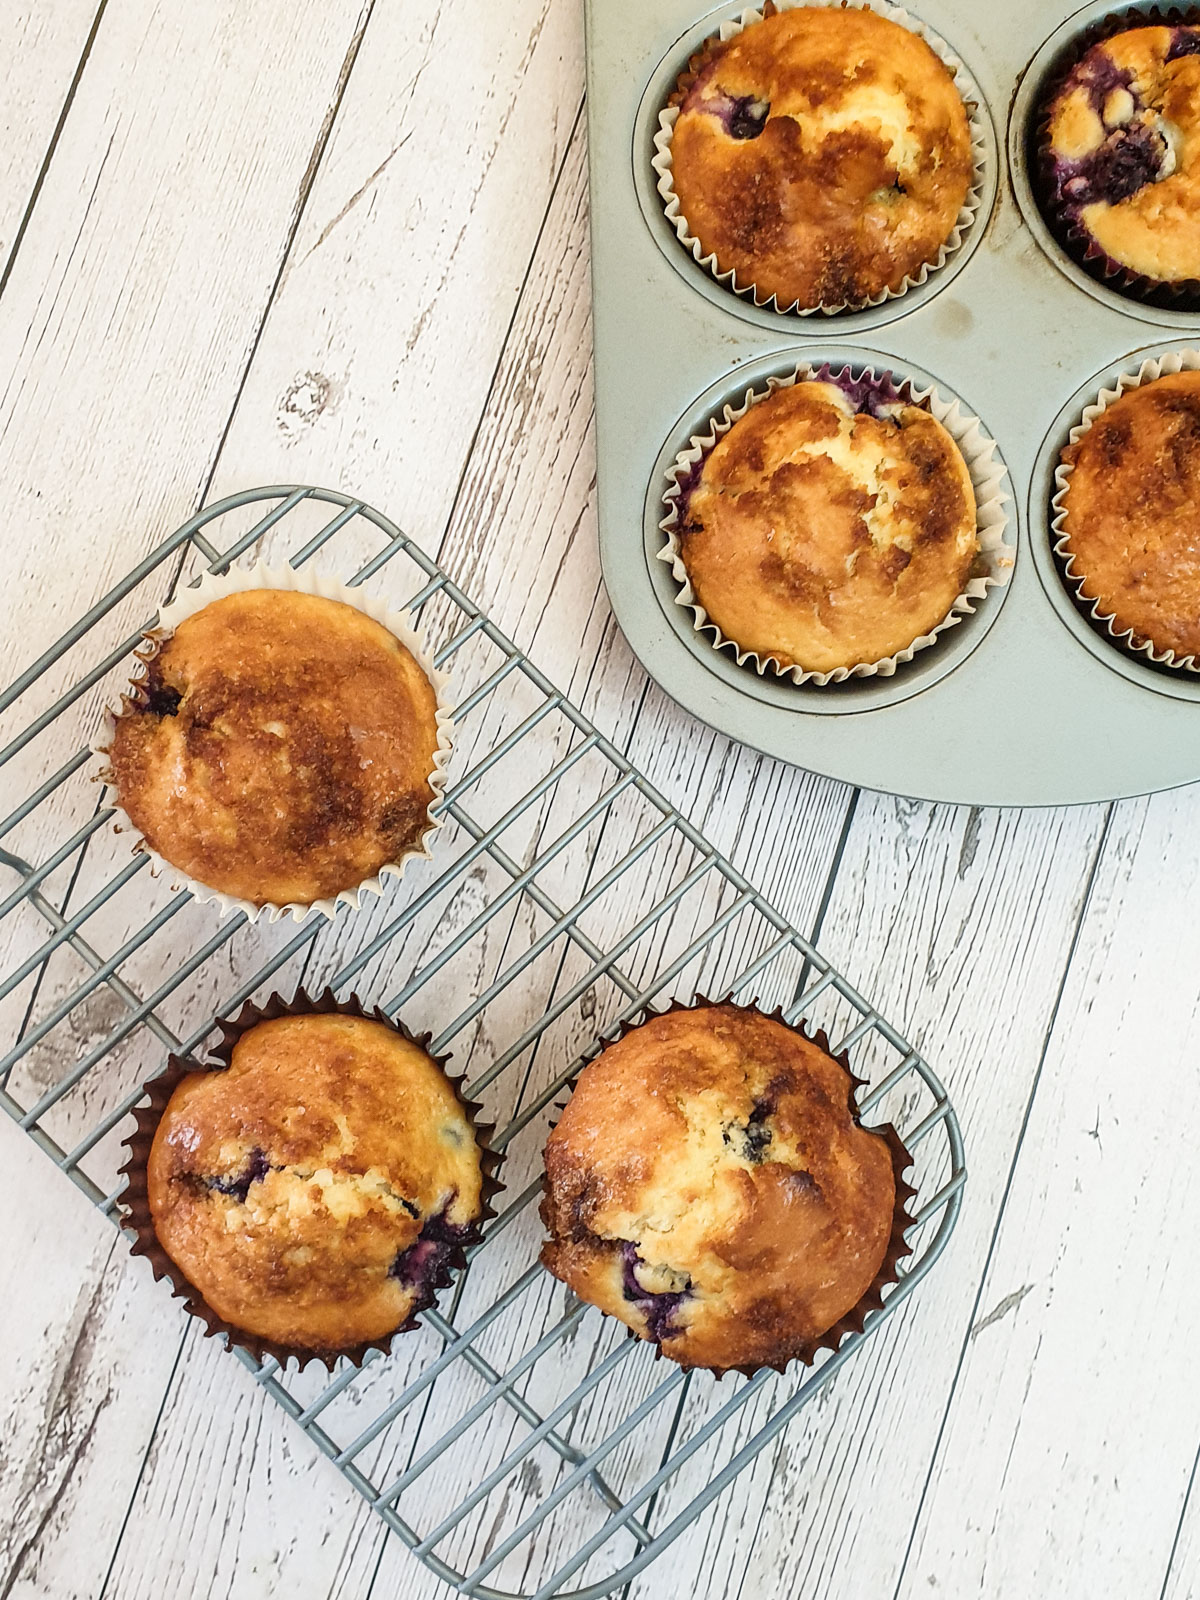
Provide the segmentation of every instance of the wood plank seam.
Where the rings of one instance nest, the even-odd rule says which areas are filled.
[[[82,78],[109,0],[100,0],[77,65],[19,223],[3,269],[0,273],[0,298],[9,281],[18,255]]]

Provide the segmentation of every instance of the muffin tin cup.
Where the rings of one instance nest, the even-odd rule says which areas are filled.
[[[722,270],[714,252],[706,254],[702,243],[691,232],[674,187],[672,141],[680,109],[671,105],[660,110],[652,166],[658,175],[657,188],[666,216],[684,249],[723,287],[759,307],[787,316],[835,315],[877,308],[923,284],[961,248],[980,210],[986,175],[988,136],[983,117],[981,96],[960,59],[938,35],[903,9],[884,0],[778,0],[777,12],[803,5],[823,5],[870,10],[924,39],[951,73],[967,110],[974,164],[973,181],[953,228],[935,257],[908,276],[896,289],[886,289],[868,300],[804,307],[797,302],[781,307],[775,295],[762,297],[754,284],[740,281],[735,270]],[[739,18],[723,23],[714,38],[723,43],[764,20],[764,9],[747,9]]]
[[[1006,472],[995,445],[977,417],[965,410],[957,399],[946,401],[933,386],[919,390],[910,381],[869,366],[832,368],[802,362],[789,376],[768,378],[766,388],[748,389],[740,407],[725,406],[722,415],[711,417],[705,433],[695,435],[668,471],[663,501],[667,513],[658,525],[666,540],[656,557],[669,566],[678,585],[676,604],[692,613],[694,631],[708,635],[715,649],[732,652],[739,666],[750,666],[760,677],[775,676],[802,685],[821,687],[855,678],[891,675],[972,613],[993,589],[1008,584],[1016,557],[1015,549],[1005,541],[1009,524],[1008,497],[1002,487]],[[785,667],[772,657],[745,650],[724,634],[697,599],[683,559],[679,536],[679,500],[687,480],[696,474],[717,443],[751,408],[777,391],[814,378],[835,381],[848,375],[857,380],[892,381],[899,397],[909,403],[925,406],[955,441],[967,465],[976,497],[979,553],[967,585],[937,627],[913,640],[906,648],[881,660],[821,672],[807,671],[798,666]]]
[[[1053,157],[1049,148],[1052,103],[1072,70],[1095,45],[1137,27],[1200,25],[1200,9],[1150,6],[1120,10],[1086,25],[1073,39],[1040,91],[1033,132],[1033,156],[1031,163],[1034,197],[1055,239],[1071,259],[1102,286],[1152,309],[1186,313],[1200,312],[1200,279],[1164,281],[1136,272],[1106,253],[1056,200],[1053,191]]]
[[[119,1172],[128,1182],[121,1199],[121,1227],[132,1236],[131,1254],[147,1257],[155,1279],[165,1279],[171,1284],[173,1298],[183,1299],[185,1310],[204,1325],[206,1337],[222,1337],[226,1349],[241,1348],[259,1362],[271,1357],[283,1365],[294,1359],[300,1368],[315,1360],[331,1370],[340,1359],[360,1367],[372,1350],[389,1353],[395,1337],[418,1326],[418,1316],[467,1264],[466,1250],[482,1236],[483,1222],[496,1215],[493,1202],[503,1186],[498,1175],[503,1157],[489,1145],[495,1126],[480,1122],[481,1107],[462,1094],[465,1075],[452,1075],[445,1070],[451,1057],[432,1055],[428,1050],[431,1034],[416,1035],[378,1008],[367,1010],[355,996],[340,1002],[330,988],[314,998],[299,990],[289,1002],[276,993],[261,1007],[247,1000],[234,1020],[217,1019],[223,1037],[203,1062],[171,1054],[166,1069],[143,1086],[149,1102],[132,1111],[135,1126],[124,1141],[126,1159]],[[227,1070],[237,1041],[256,1024],[286,1016],[315,1016],[332,1014],[356,1017],[381,1023],[428,1054],[443,1072],[471,1126],[481,1157],[482,1185],[477,1237],[455,1247],[406,1322],[384,1338],[334,1350],[287,1346],[258,1337],[226,1321],[208,1303],[165,1250],[157,1237],[149,1202],[147,1168],[154,1137],[172,1095],[183,1079],[197,1073]]]
[[[1085,594],[1086,575],[1077,571],[1066,525],[1067,495],[1074,464],[1060,460],[1054,475],[1056,490],[1052,502],[1052,547],[1058,571],[1069,592],[1097,631],[1125,654],[1177,672],[1200,675],[1200,661],[1194,656],[1181,657],[1169,650],[1158,650],[1150,639],[1140,638],[1133,629],[1118,629],[1115,614],[1106,613],[1098,601]],[[1200,371],[1200,349],[1186,349],[1143,360],[1135,372],[1119,374],[1114,385],[1100,390],[1094,402],[1085,407],[1079,422],[1070,430],[1069,445],[1075,445],[1107,409],[1124,394],[1161,377],[1183,371]]]
[[[782,1373],[795,1364],[811,1367],[821,1351],[835,1352],[848,1336],[861,1334],[869,1317],[882,1308],[886,1292],[900,1278],[899,1262],[914,1252],[905,1235],[917,1225],[908,1205],[918,1192],[903,1176],[915,1163],[892,1123],[864,1129],[885,1139],[891,1156],[895,1187],[895,1205],[892,1228],[885,1254],[874,1280],[857,1304],[801,1353],[788,1361],[755,1366],[692,1369],[710,1371],[717,1380],[734,1373],[749,1377],[766,1370]],[[854,1100],[859,1089],[868,1083],[853,1072],[847,1051],[834,1055],[824,1029],[809,1030],[806,1022],[788,1023],[780,1006],[768,1013],[754,1003],[739,1003],[730,996],[714,999],[697,993],[690,1002],[673,1000],[662,1009],[647,1005],[630,1018],[621,1021],[598,1037],[579,1069],[580,1073],[613,1044],[658,1017],[684,1011],[727,1006],[774,1021],[799,1034],[843,1067],[850,1081],[851,1111],[856,1126],[863,1128]],[[661,1345],[654,1344],[654,1360],[665,1358]],[[548,1196],[548,1177],[543,1173],[543,1196]],[[568,1102],[564,1100],[557,1108],[561,1114]],[[628,1329],[630,1338],[639,1338],[632,1328]],[[541,1215],[545,1224],[545,1199]]]
[[[145,634],[146,644],[134,654],[143,665],[117,707],[106,708],[103,735],[92,751],[103,763],[94,776],[109,786],[115,830],[133,835],[132,853],[148,855],[151,875],[164,877],[172,891],[190,891],[198,901],[216,904],[220,917],[241,911],[251,921],[262,919],[273,922],[290,915],[297,923],[315,911],[331,920],[342,903],[358,909],[366,898],[383,893],[385,877],[400,877],[411,859],[430,859],[432,839],[442,822],[434,811],[445,790],[454,726],[448,675],[436,668],[422,638],[399,613],[391,611],[383,599],[307,568],[272,568],[260,562],[248,568],[232,568],[226,575],[207,574],[160,610],[157,624]],[[117,719],[141,701],[144,681],[150,665],[179,624],[208,605],[231,594],[260,589],[288,590],[344,603],[379,622],[407,648],[433,686],[437,697],[438,743],[429,780],[433,796],[428,812],[428,824],[417,846],[361,882],[310,903],[261,904],[226,894],[188,875],[153,849],[121,805],[120,794],[108,761]]]

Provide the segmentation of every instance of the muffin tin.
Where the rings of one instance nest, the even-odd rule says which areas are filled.
[[[909,9],[965,63],[960,86],[976,102],[985,134],[981,205],[959,249],[922,284],[873,308],[830,315],[783,315],[726,290],[681,245],[659,199],[652,162],[660,109],[692,53],[744,5],[699,9],[695,0],[587,0],[600,530],[604,577],[618,622],[645,667],[675,700],[712,726],[777,757],[848,782],[941,802],[1028,805],[1097,802],[1200,780],[1200,675],[1166,669],[1124,653],[1095,628],[1063,584],[1052,552],[1051,501],[1058,455],[1084,406],[1121,371],[1135,371],[1145,357],[1200,344],[1200,314],[1156,309],[1100,284],[1068,257],[1043,221],[1031,191],[1028,137],[1042,89],[1062,53],[1099,19],[1120,12],[1135,26],[1154,7],[1090,4],[1070,16],[1032,0],[1007,0],[1002,12],[952,0],[928,0]],[[696,632],[660,550],[666,470],[707,418],[801,361],[886,369],[960,399],[998,445],[1010,497],[1007,542],[1018,551],[1011,581],[892,675],[823,686],[760,678]]]

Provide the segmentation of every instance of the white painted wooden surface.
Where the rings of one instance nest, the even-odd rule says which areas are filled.
[[[1071,812],[961,812],[850,792],[732,746],[678,713],[644,678],[607,614],[594,543],[581,25],[577,0],[447,0],[401,6],[387,0],[18,1],[0,13],[5,131],[0,165],[0,479],[6,490],[0,596],[5,681],[203,499],[254,483],[293,479],[353,488],[393,515],[486,602],[496,619],[803,928],[821,915],[821,943],[944,1071],[964,1120],[972,1176],[951,1252],[921,1290],[670,1556],[633,1585],[638,1596],[912,1597],[930,1594],[1183,1600],[1200,1591],[1200,1503],[1192,1492],[1200,1418],[1190,1359],[1200,1310],[1195,1269],[1200,1210],[1195,1152],[1200,791]],[[8,1224],[0,1268],[0,1597],[303,1596],[413,1600],[443,1594],[233,1361],[198,1339],[79,1195],[7,1124],[0,1128],[0,1192]],[[114,1019],[81,1007],[81,1048]]]

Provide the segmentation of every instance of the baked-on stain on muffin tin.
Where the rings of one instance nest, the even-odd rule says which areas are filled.
[[[742,742],[836,779],[925,799],[977,804],[1075,804],[1149,792],[1200,780],[1200,717],[1192,684],[1132,659],[1090,629],[1054,571],[1045,461],[1111,370],[1127,369],[1158,331],[1156,349],[1195,344],[1196,316],[1146,305],[1095,282],[1055,241],[1030,195],[1026,148],[1029,119],[1049,68],[1102,17],[1117,12],[1137,26],[1154,8],[1090,4],[1071,18],[1068,4],[1007,0],[1002,11],[957,0],[922,0],[905,8],[966,63],[992,126],[1008,126],[1009,174],[997,163],[994,206],[987,198],[962,248],[921,286],[868,311],[790,318],[732,295],[689,257],[664,216],[651,161],[658,114],[691,54],[746,7],[725,4],[707,13],[693,0],[587,0],[600,539],[604,575],[616,616],[637,655],[667,693],[700,718]],[[658,560],[661,476],[699,420],[771,373],[785,373],[801,361],[858,363],[930,380],[980,417],[1007,466],[1014,495],[1010,540],[1022,545],[1008,588],[888,678],[814,686],[764,681],[714,650],[674,602],[671,572]]]

